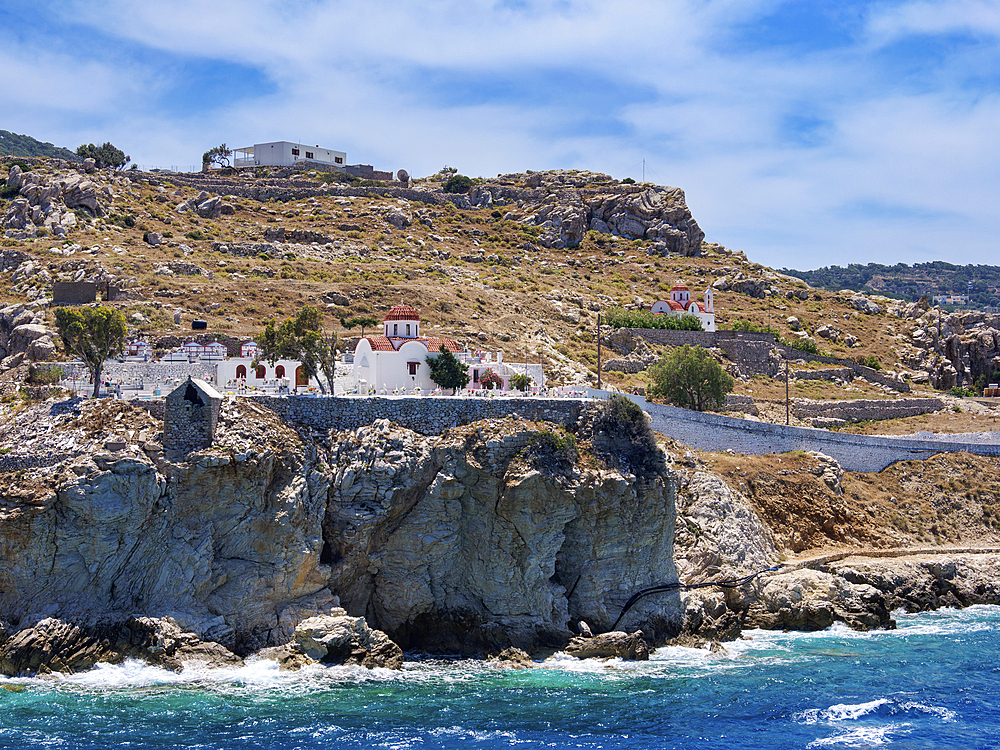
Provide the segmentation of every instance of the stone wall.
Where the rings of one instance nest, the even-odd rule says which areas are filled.
[[[451,427],[480,420],[516,417],[534,421],[549,421],[564,424],[575,424],[588,402],[579,399],[434,397],[361,397],[249,396],[255,402],[278,414],[285,422],[319,431],[336,430],[356,430],[379,419],[387,419],[423,435],[436,435]]]
[[[654,429],[681,443],[701,450],[716,451],[732,450],[737,453],[756,455],[794,451],[819,451],[836,459],[845,470],[864,472],[879,472],[896,461],[928,458],[940,452],[968,452],[980,455],[1000,457],[1000,444],[991,436],[992,442],[971,442],[975,437],[957,435],[952,440],[937,436],[887,437],[833,432],[820,429],[787,426],[740,419],[712,413],[701,413],[647,402],[639,396],[629,396],[650,415]]]
[[[857,422],[869,420],[879,421],[913,416],[940,411],[947,405],[939,398],[913,398],[891,399],[864,399],[831,401],[796,399],[792,402],[792,411],[796,417],[805,420],[819,418],[842,420],[846,422]]]

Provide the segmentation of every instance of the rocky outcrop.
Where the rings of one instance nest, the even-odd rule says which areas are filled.
[[[52,339],[53,333],[43,324],[44,319],[36,305],[33,310],[24,305],[11,305],[0,310],[0,371],[13,368],[25,361],[47,361],[54,357],[56,349]]]
[[[488,430],[484,424],[429,438],[379,422],[354,434],[339,436],[329,459],[334,471],[323,535],[331,546],[324,555],[332,560],[331,586],[349,612],[363,615],[404,647],[451,652],[495,652],[508,646],[531,648],[547,643],[560,646],[570,638],[569,621],[585,620],[600,630],[610,627],[633,590],[672,578],[673,490],[668,474],[640,480],[605,469],[574,469],[568,473],[537,470],[522,457],[535,433],[507,420]],[[661,638],[678,629],[680,616],[675,597],[643,604],[629,612],[624,625],[643,628],[651,638]]]
[[[309,658],[322,663],[356,665],[372,668],[380,667],[398,669],[403,665],[403,651],[384,633],[369,627],[363,617],[349,617],[345,610],[337,610],[330,614],[316,616],[307,619],[297,625],[293,637],[295,645]]]
[[[591,173],[570,175],[540,172],[528,174],[524,179],[527,190],[490,182],[474,186],[469,192],[469,202],[472,207],[487,208],[517,203],[503,218],[543,228],[538,244],[551,248],[564,248],[578,245],[589,230],[631,239],[649,239],[655,251],[692,256],[700,252],[704,235],[688,209],[683,190],[674,187],[636,186],[617,183],[608,176]]]
[[[104,206],[113,200],[113,191],[109,185],[102,185],[78,173],[60,174],[53,177],[39,172],[23,172],[14,164],[8,174],[8,187],[18,187],[18,197],[11,201],[0,222],[0,226],[19,236],[35,236],[41,228],[58,236],[63,236],[77,225],[78,221],[75,211],[80,210],[92,216],[102,216],[105,211]]]
[[[54,618],[46,618],[5,638],[0,638],[0,674],[8,676],[29,676],[54,672],[73,672],[88,669],[100,662],[118,663],[128,658],[137,659],[178,672],[186,662],[202,662],[217,666],[241,664],[241,659],[218,643],[204,642],[194,633],[184,632],[172,620],[141,617],[131,617],[121,622],[92,624],[83,626]]]
[[[573,638],[564,650],[568,654],[580,659],[597,658],[618,658],[629,661],[644,661],[649,659],[649,649],[644,639],[641,631],[630,633],[618,631],[612,631],[607,633],[589,637],[578,636]]]

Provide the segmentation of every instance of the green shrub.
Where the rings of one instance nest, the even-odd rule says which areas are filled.
[[[516,374],[511,376],[509,380],[511,388],[524,392],[528,389],[533,381],[531,377],[525,374]]]
[[[622,471],[633,473],[639,479],[652,476],[662,471],[664,464],[663,455],[656,443],[655,437],[647,416],[638,405],[623,395],[614,394],[604,402],[593,424],[593,441],[595,452],[605,463]]]
[[[443,188],[444,192],[449,193],[467,193],[471,187],[473,183],[472,179],[466,176],[455,174],[448,179]]]
[[[622,185],[623,184],[635,184],[636,182],[633,178],[629,177],[627,177],[621,180]]]
[[[525,452],[525,457],[529,464],[536,468],[546,468],[552,470],[567,470],[580,458],[574,435],[564,431],[555,432],[546,430],[533,435]]]
[[[193,230],[185,234],[186,238],[196,241],[201,241],[209,238],[200,230]]]
[[[32,385],[49,386],[54,385],[64,378],[65,373],[62,367],[57,365],[51,365],[31,364],[28,376],[28,383]]]
[[[772,326],[764,326],[758,325],[750,321],[743,319],[737,319],[730,325],[730,330],[735,331],[771,334],[778,337],[780,332]]]
[[[972,391],[959,386],[955,386],[950,389],[950,395],[960,398],[966,398],[974,396],[976,394]]]
[[[698,331],[703,330],[701,322],[696,316],[686,313],[680,316],[659,313],[655,314],[647,310],[629,310],[619,307],[613,307],[602,315],[602,323],[615,328],[636,328],[670,330],[687,330]]]
[[[861,365],[876,370],[881,370],[882,366],[880,361],[876,355],[863,355],[858,357],[856,361]]]
[[[818,355],[820,354],[819,348],[816,342],[811,339],[805,338],[790,341],[789,345],[791,348],[811,354]]]

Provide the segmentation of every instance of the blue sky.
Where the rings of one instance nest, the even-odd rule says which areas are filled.
[[[809,268],[832,264],[929,261],[1000,264],[1000,43],[1000,3],[979,0],[852,2],[757,0],[439,0],[367,3],[332,0],[241,1],[3,0],[0,4],[0,127],[65,146],[110,140],[144,166],[194,166],[206,149],[225,141],[231,147],[275,140],[295,140],[347,151],[349,161],[423,176],[449,164],[472,176],[555,168],[582,168],[641,179],[644,159],[647,180],[681,187],[706,236],[772,267]]]

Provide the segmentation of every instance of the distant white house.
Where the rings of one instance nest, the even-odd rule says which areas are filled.
[[[671,287],[669,300],[660,300],[653,304],[651,312],[655,314],[669,314],[679,316],[686,314],[694,315],[701,321],[703,330],[712,332],[717,331],[714,308],[714,295],[711,287],[707,288],[702,302],[692,300],[689,288],[680,282]]]
[[[285,141],[262,143],[251,146],[233,149],[234,167],[273,166],[291,166],[299,162],[313,162],[324,165],[330,165],[342,168],[346,165],[346,152],[337,151],[320,147]]]

